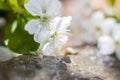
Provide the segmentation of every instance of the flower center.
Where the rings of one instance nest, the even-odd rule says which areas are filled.
[[[55,37],[57,34],[57,32],[54,32],[51,37],[51,38],[55,38]]]
[[[120,45],[120,42],[119,41],[115,41],[115,45]]]
[[[101,28],[97,26],[96,29],[96,31],[101,31]]]
[[[47,17],[45,16],[41,18],[41,20],[43,23],[47,23],[51,20]]]

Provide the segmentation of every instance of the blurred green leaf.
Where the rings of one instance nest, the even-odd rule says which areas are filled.
[[[16,20],[12,22],[14,23],[12,24],[8,27],[7,27],[5,39],[6,43],[6,47],[7,46],[13,51],[17,53],[26,54],[36,54],[37,49],[39,48],[39,44],[34,41],[33,36],[34,35],[29,35],[28,32],[27,33],[24,29],[24,27],[27,21],[23,18],[25,17],[19,16],[18,17],[17,22]]]
[[[5,3],[1,0],[0,1],[0,10],[10,10],[10,7]]]
[[[36,54],[36,52],[38,49],[40,44],[36,43],[33,38],[33,35],[30,35],[27,31],[26,32],[24,28],[26,23],[30,20],[34,18],[34,17],[25,10],[24,5],[28,0],[0,0],[0,10],[2,10],[2,15],[4,14],[5,19],[6,17],[7,22],[6,27],[5,27],[3,32],[2,32],[4,35],[4,43],[8,48],[17,53],[26,54]],[[3,11],[5,10],[10,10],[8,11]]]
[[[114,6],[116,0],[109,0],[110,5],[113,6]]]
[[[18,4],[21,6],[28,2],[28,0],[18,0]]]
[[[8,0],[8,2],[12,9],[15,11],[19,9],[18,1],[16,0]]]

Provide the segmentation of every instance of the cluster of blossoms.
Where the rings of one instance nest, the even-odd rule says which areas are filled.
[[[104,12],[100,11],[98,11],[94,13],[91,17],[91,21],[92,31],[90,28],[89,30],[93,32],[94,35],[91,35],[96,37],[97,45],[99,49],[99,53],[103,55],[110,55],[114,53],[115,53],[117,58],[120,60],[120,23],[117,22],[117,20],[111,17],[107,17]]]
[[[78,7],[80,7],[80,11],[79,11],[77,16],[73,17],[73,26],[77,26],[79,29],[79,35],[80,33],[82,37],[79,39],[83,42],[90,44],[97,44],[97,46],[99,49],[99,54],[106,55],[110,55],[115,53],[116,57],[120,60],[120,23],[118,23],[116,19],[114,17],[116,13],[115,14],[115,10],[114,7],[106,5],[103,5],[104,8],[97,9],[95,5],[95,9],[96,8],[94,11],[94,5],[92,5],[90,0],[82,0],[84,1],[80,3],[83,4]]]
[[[31,15],[39,17],[36,19],[34,19],[28,22],[25,27],[25,30],[29,32],[29,34],[34,35],[34,40],[39,43],[40,43],[40,50],[42,51],[43,55],[50,55],[57,49],[61,49],[62,45],[68,40],[69,32],[68,28],[70,24],[71,18],[70,16],[65,17],[61,17],[62,5],[59,0],[29,0],[28,3],[25,4],[25,7],[28,12],[32,14]]]

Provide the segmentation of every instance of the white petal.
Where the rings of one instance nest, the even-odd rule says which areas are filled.
[[[50,23],[50,29],[53,31],[57,31],[60,26],[59,21],[60,23],[61,17],[57,17],[53,19],[52,19]],[[58,26],[58,24],[59,24],[59,25]]]
[[[50,39],[52,40],[47,43],[42,47],[41,48],[44,55],[51,55],[55,52],[56,48],[58,50],[60,50],[63,45],[67,42],[68,38],[68,36],[62,36],[64,37],[58,36],[57,35],[55,39]]]
[[[40,20],[38,19],[36,20],[32,20],[27,23],[25,27],[25,30],[29,32],[29,34],[34,34],[39,28],[40,24]]]
[[[34,36],[34,40],[39,43],[43,43],[47,41],[50,37],[50,32],[48,31],[37,31]]]
[[[51,18],[54,18],[58,16],[61,16],[61,10],[62,12],[61,8],[62,10],[62,6],[59,0],[48,0],[50,1],[48,5],[47,4],[46,12],[47,16]]]
[[[70,25],[70,24],[72,17],[70,16],[66,17],[63,17],[61,20],[60,28],[58,29],[62,30],[66,30]]]
[[[110,16],[114,16],[115,14],[115,10],[112,6],[110,7],[103,8],[106,10],[104,10],[107,15]]]
[[[54,46],[49,43],[45,44],[45,45],[42,49],[42,51],[43,55],[50,56],[52,53],[53,55],[54,50],[55,50]]]
[[[105,34],[110,34],[112,29],[116,24],[116,20],[112,18],[107,18],[109,19],[105,19],[101,25],[102,33]]]
[[[99,11],[97,12],[96,12],[92,15],[91,20],[92,24],[96,26],[100,26],[103,21],[105,18],[105,16],[103,12]]]
[[[113,40],[119,41],[120,39],[120,24],[115,24],[117,25],[113,27],[112,30],[112,37],[115,39]]]
[[[41,16],[42,14],[42,9],[41,4],[43,4],[41,1],[43,0],[29,0],[28,3],[27,3],[24,5],[28,12],[32,14],[34,16]]]
[[[66,17],[64,17],[60,18],[62,17],[57,17],[53,19],[50,23],[50,26],[51,30],[56,31],[59,29],[59,31],[66,31],[66,30],[70,25],[70,24],[72,17],[70,16]]]
[[[68,36],[64,35],[58,35],[57,39],[56,40],[55,47],[59,49],[61,49],[61,48],[68,40]]]
[[[100,51],[100,54],[104,55],[108,55],[112,54],[115,50],[115,47],[114,42],[112,38],[108,36],[103,36],[99,38],[98,41],[98,47]]]

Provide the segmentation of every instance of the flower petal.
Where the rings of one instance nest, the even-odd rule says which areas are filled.
[[[120,39],[120,24],[115,24],[117,25],[113,27],[112,30],[112,36],[114,40],[119,41]]]
[[[105,18],[105,16],[103,12],[102,11],[98,11],[94,13],[91,18],[91,23],[95,26],[100,26],[103,21]]]
[[[52,21],[51,19],[50,26],[50,30],[55,31],[57,31],[60,25],[60,23],[61,17],[58,17],[54,18]],[[58,24],[59,24],[59,25],[58,26]]]
[[[40,30],[36,32],[34,36],[34,40],[39,43],[43,43],[47,42],[47,41],[50,37],[50,32],[48,31],[42,31]]]
[[[50,44],[52,43],[47,43],[47,45],[46,43],[42,49],[43,56],[44,55],[48,56],[52,55],[55,50],[54,46],[52,45]]]
[[[50,1],[48,5],[47,4],[46,12],[47,16],[51,18],[54,18],[58,16],[61,16],[62,6],[59,0],[48,0]]]
[[[105,19],[101,25],[101,29],[103,34],[105,34],[109,35],[111,33],[112,27],[116,26],[116,20],[113,18],[107,18],[109,19]]]
[[[66,30],[70,25],[70,24],[72,17],[70,16],[66,17],[64,17],[60,18],[62,17],[57,17],[53,19],[50,23],[50,26],[51,30],[56,31],[59,29],[59,31],[66,31]]]
[[[70,16],[66,17],[63,17],[61,20],[60,28],[58,29],[62,30],[66,30],[70,25],[70,24],[72,17]]]
[[[35,19],[37,20],[32,20],[27,23],[25,27],[25,30],[29,32],[29,34],[33,34],[39,29],[40,21],[39,19]]]
[[[56,50],[60,50],[63,45],[68,39],[68,38],[69,37],[65,36],[61,39],[60,37],[55,39],[54,41],[49,41],[51,42],[46,43],[42,49],[43,54],[48,56],[49,54],[49,56],[53,54],[55,51]]]
[[[100,50],[100,54],[105,55],[110,55],[115,51],[115,47],[113,39],[109,36],[103,36],[99,38],[98,41],[98,47]]]
[[[43,0],[29,0],[28,3],[27,3],[24,5],[28,12],[32,14],[34,16],[41,16],[42,14],[42,9],[41,4],[43,4],[41,1]]]
[[[57,35],[54,41],[54,44],[55,48],[60,49],[61,49],[61,48],[68,40],[68,36],[59,34],[60,35]]]

